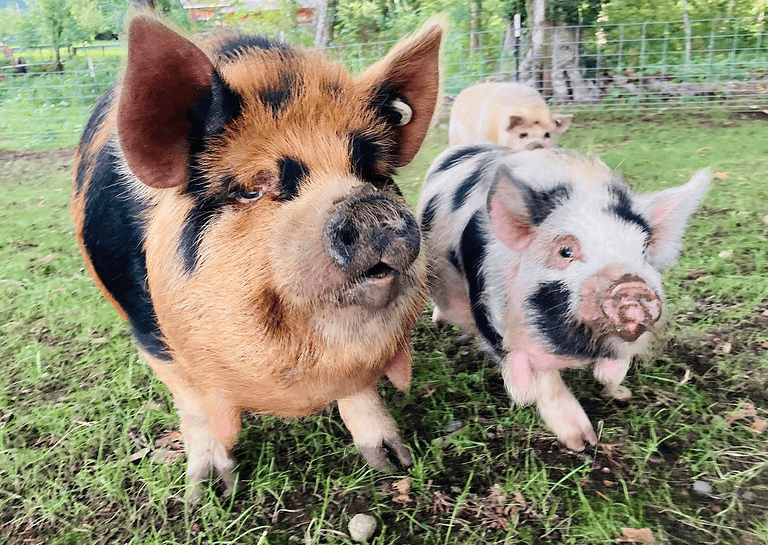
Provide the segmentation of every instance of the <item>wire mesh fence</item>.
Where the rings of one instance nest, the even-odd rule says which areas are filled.
[[[588,27],[525,28],[517,40],[511,31],[450,35],[445,41],[443,56],[444,89],[448,100],[467,86],[480,81],[520,81],[535,87],[561,111],[635,112],[666,110],[704,110],[716,108],[768,112],[768,41],[764,20],[757,18],[694,20],[687,25],[682,21],[611,24],[603,23]],[[51,47],[17,51],[0,70],[0,149],[74,147],[97,97],[108,87],[118,73],[124,51],[120,45],[84,47],[64,52],[61,68]],[[384,56],[395,42],[372,42],[329,46],[325,52],[357,74]]]

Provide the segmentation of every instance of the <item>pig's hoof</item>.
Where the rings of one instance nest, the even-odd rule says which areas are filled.
[[[408,467],[412,465],[412,458],[410,453],[398,435],[393,438],[384,439],[383,443],[374,447],[360,447],[360,451],[369,465],[376,469],[387,471],[393,470],[394,466],[391,460],[392,458],[400,467]]]
[[[614,399],[618,401],[625,401],[629,400],[632,396],[632,392],[626,387],[622,385],[618,385],[614,387],[607,386],[602,390],[601,395],[602,397]]]
[[[224,498],[228,498],[233,495],[235,495],[240,487],[240,484],[235,474],[232,479],[222,478],[224,484],[224,488],[222,496]]]
[[[195,506],[199,504],[202,497],[202,486],[200,482],[194,483],[189,483],[186,488],[184,501],[187,506]]]
[[[581,430],[574,434],[560,438],[561,442],[569,449],[576,452],[582,452],[585,448],[585,442],[593,446],[597,444],[597,437],[593,429],[591,427],[587,430]]]

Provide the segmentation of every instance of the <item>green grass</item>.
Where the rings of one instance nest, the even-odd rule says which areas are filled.
[[[533,408],[513,409],[492,362],[459,332],[433,329],[427,308],[413,334],[415,378],[409,393],[398,393],[387,384],[380,389],[414,455],[414,466],[404,473],[387,474],[367,469],[334,408],[304,420],[247,417],[236,450],[241,478],[247,482],[235,499],[222,499],[214,485],[198,509],[185,510],[182,503],[184,458],[162,461],[163,447],[154,443],[179,427],[169,393],[137,355],[127,329],[87,275],[74,242],[68,211],[70,157],[64,155],[0,156],[0,301],[0,542],[68,544],[93,543],[352,543],[346,535],[349,518],[366,511],[379,520],[373,544],[612,543],[627,528],[651,528],[657,543],[758,544],[768,541],[768,431],[758,436],[747,428],[758,418],[768,419],[766,385],[768,377],[768,193],[765,187],[767,126],[764,121],[719,117],[664,116],[640,119],[609,117],[579,118],[561,142],[564,146],[600,156],[638,189],[650,191],[686,182],[699,167],[711,166],[719,175],[688,231],[682,261],[664,277],[673,318],[659,345],[632,368],[625,383],[635,394],[627,404],[603,400],[589,372],[568,372],[566,378],[601,434],[601,445],[582,456],[567,451],[542,427]],[[409,201],[414,202],[426,167],[445,146],[445,130],[438,127],[398,179]],[[396,503],[393,484],[409,477],[408,503]],[[749,401],[758,413],[729,423],[729,418]],[[697,479],[714,487],[709,497],[694,496],[692,486]],[[457,431],[445,430],[454,421],[464,425]]]

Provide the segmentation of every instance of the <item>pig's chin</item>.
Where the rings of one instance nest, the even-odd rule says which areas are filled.
[[[378,310],[387,306],[397,299],[403,292],[404,279],[403,274],[383,263],[378,264],[363,272],[354,280],[344,285],[339,292],[336,304],[341,307],[355,306],[370,310]]]

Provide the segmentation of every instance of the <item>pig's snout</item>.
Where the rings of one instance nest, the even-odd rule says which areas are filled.
[[[529,142],[525,145],[524,150],[529,151],[531,151],[539,149],[544,149],[547,147],[543,141],[538,139]]]
[[[662,308],[662,304],[658,295],[638,276],[629,274],[621,277],[610,286],[601,306],[602,312],[612,326],[612,332],[628,342],[633,342],[660,319]]]
[[[398,275],[407,271],[419,255],[420,247],[420,232],[415,218],[402,204],[387,194],[376,191],[370,184],[362,187],[335,205],[325,226],[323,239],[326,250],[334,262],[344,273],[350,282],[361,284],[350,289],[346,294],[343,301],[376,308],[392,300],[399,293]]]

